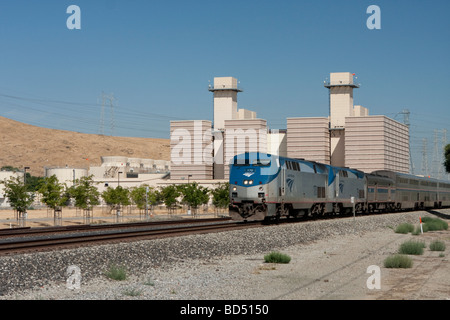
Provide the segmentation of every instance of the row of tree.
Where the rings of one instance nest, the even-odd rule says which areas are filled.
[[[164,203],[170,214],[178,204],[186,204],[195,212],[200,205],[207,204],[211,198],[213,205],[218,208],[227,208],[229,201],[229,183],[219,184],[215,189],[210,189],[199,185],[195,182],[181,185],[169,185],[164,187],[154,188],[147,185],[143,185],[129,189],[118,186],[115,188],[109,187],[101,193],[98,191],[92,176],[83,177],[76,180],[74,186],[69,188],[64,184],[59,182],[56,176],[54,175],[43,179],[37,191],[41,196],[41,201],[55,211],[72,203],[75,207],[85,210],[90,210],[95,206],[100,205],[100,196],[110,208],[111,211],[120,209],[123,206],[134,204],[140,209],[152,208],[156,205]],[[33,202],[36,194],[28,191],[23,180],[17,177],[12,177],[11,179],[2,181],[5,186],[5,194],[9,200],[10,205],[20,214],[26,212]]]

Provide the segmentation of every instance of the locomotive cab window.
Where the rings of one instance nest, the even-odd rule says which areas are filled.
[[[271,162],[270,159],[255,159],[257,160],[253,160],[252,165],[255,166],[270,166]]]
[[[236,166],[248,166],[250,163],[248,158],[235,158],[233,164]]]

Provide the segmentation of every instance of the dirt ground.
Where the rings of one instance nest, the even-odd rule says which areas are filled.
[[[99,207],[94,209],[90,216],[86,216],[82,210],[67,207],[62,210],[61,220],[55,220],[54,213],[52,210],[42,209],[28,210],[26,220],[24,225],[23,221],[18,220],[16,215],[13,210],[0,210],[0,229],[5,228],[11,228],[24,226],[29,227],[45,227],[57,225],[73,225],[90,223],[91,224],[125,222],[137,222],[145,219],[145,213],[136,209],[127,208],[121,211],[119,218],[115,211],[111,213],[107,207]],[[166,209],[162,208],[157,208],[149,213],[150,218],[158,219],[173,218],[188,218],[193,216],[187,214],[187,210],[179,208],[173,214],[169,215]],[[211,209],[206,212],[197,213],[196,217],[203,218],[217,216]]]
[[[450,300],[450,230],[428,232],[419,235],[397,234],[390,228],[362,234],[348,234],[316,241],[308,244],[289,247],[281,250],[293,258],[289,264],[278,264],[274,265],[261,263],[261,255],[249,256],[238,256],[216,261],[213,269],[227,270],[239,279],[243,292],[239,299],[249,296],[253,299],[288,300],[346,300],[350,299],[359,300]],[[406,269],[393,269],[384,267],[383,262],[388,256],[396,254],[401,244],[408,240],[423,241],[426,245],[423,255],[409,255],[413,261],[413,267]],[[53,225],[53,216],[47,216],[47,210],[30,210],[28,225]],[[158,279],[163,282],[186,281],[185,277],[194,271],[193,278],[197,273],[204,274],[212,273],[210,265],[200,265],[199,270],[193,271],[191,267],[180,273],[180,279],[167,275],[168,279]],[[83,216],[74,209],[63,209],[64,224],[83,223]],[[95,221],[114,222],[114,217],[105,210],[97,209],[94,213]],[[15,223],[13,212],[0,211],[0,227],[9,227],[8,221]],[[445,252],[431,251],[428,246],[436,239],[445,243],[446,247]],[[379,288],[373,287],[375,274],[370,268],[375,266],[379,268]],[[167,210],[157,210],[153,217],[155,218],[167,216]],[[139,213],[126,213],[124,217],[138,221]],[[187,217],[181,210],[172,217]],[[424,216],[426,212],[416,212],[417,217]],[[234,281],[221,284],[224,288]],[[450,209],[444,209],[446,215],[450,214]],[[217,298],[230,298],[226,295]],[[85,287],[86,291],[90,291],[89,287]],[[235,292],[233,288],[227,291]],[[206,269],[201,271],[202,266]],[[92,290],[96,289],[97,283]]]
[[[349,234],[335,238],[319,240],[306,246],[296,246],[282,251],[292,257],[291,263],[283,265],[270,266],[263,264],[252,271],[262,277],[257,291],[252,293],[258,299],[295,300],[349,300],[450,300],[450,230],[428,232],[417,235],[395,233],[390,227],[386,229],[367,233],[363,235]],[[389,256],[397,253],[401,244],[409,240],[425,242],[426,246],[423,255],[408,255],[413,261],[412,268],[402,269],[384,268],[384,260]],[[445,242],[446,248],[444,252],[430,251],[429,246],[434,239]],[[379,289],[375,286],[373,266],[378,267]]]

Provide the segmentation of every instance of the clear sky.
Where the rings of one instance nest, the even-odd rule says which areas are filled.
[[[354,91],[354,103],[368,108],[371,115],[386,115],[403,122],[402,110],[407,109],[411,112],[411,147],[416,173],[421,173],[423,138],[428,139],[428,163],[432,166],[435,130],[450,129],[450,105],[448,83],[450,71],[450,1],[446,0],[309,0],[282,1],[248,0],[215,1],[83,0],[1,0],[0,8],[0,116],[44,127],[99,134],[101,126],[102,92],[114,95],[114,116],[105,108],[103,129],[105,134],[128,136],[169,138],[169,119],[212,119],[212,93],[208,92],[208,81],[217,76],[237,77],[244,90],[238,97],[238,107],[256,111],[259,117],[267,120],[270,128],[286,128],[286,117],[328,116],[328,91],[322,84],[330,72],[354,72],[362,86]],[[378,5],[381,11],[381,29],[368,30],[366,22],[371,15],[365,12],[370,5]],[[71,15],[65,12],[70,5],[77,5],[81,10],[81,29],[68,30],[66,22]]]

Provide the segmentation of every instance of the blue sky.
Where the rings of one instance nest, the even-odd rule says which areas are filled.
[[[257,111],[259,117],[268,120],[270,128],[286,128],[286,117],[328,116],[328,93],[322,83],[330,72],[354,72],[362,86],[354,91],[354,103],[369,108],[371,115],[384,114],[402,122],[402,109],[410,109],[411,144],[416,173],[420,173],[422,156],[422,139],[428,138],[428,163],[432,165],[434,129],[450,129],[450,104],[447,79],[450,73],[450,2],[446,0],[376,0],[270,1],[260,0],[200,1],[98,0],[92,1],[32,0],[1,0],[0,5],[0,116],[44,127],[99,134],[102,92],[114,94],[114,122],[111,126],[110,108],[104,111],[104,133],[125,136],[169,138],[169,119],[212,119],[212,94],[207,91],[208,81],[217,76],[237,77],[244,90],[238,97],[238,107]],[[66,27],[67,7],[74,4],[81,8],[81,30],[70,30]],[[368,5],[379,5],[381,12],[381,30],[369,30],[366,26]]]

